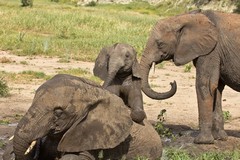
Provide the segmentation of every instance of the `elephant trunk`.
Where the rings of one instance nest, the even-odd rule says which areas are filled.
[[[108,75],[105,81],[104,80],[103,88],[107,88],[111,83],[116,76],[116,75],[120,69],[124,66],[124,63],[122,59],[113,57],[110,57],[108,70]]]
[[[142,89],[145,94],[149,97],[153,99],[162,100],[172,97],[176,92],[177,88],[176,82],[175,81],[171,83],[171,88],[168,92],[162,93],[157,92],[153,90],[150,86],[148,81],[149,73],[151,67],[153,62],[147,59],[143,53],[140,64],[142,72]],[[159,63],[161,63],[160,61]]]
[[[26,116],[24,116],[19,123],[14,135],[13,144],[15,156],[15,160],[26,160],[28,159],[25,153],[32,141],[32,137],[31,132],[30,130],[29,133],[27,133],[21,129],[24,127],[24,124],[27,124],[29,120]]]
[[[118,70],[113,71],[115,72],[108,73],[108,75],[105,81],[104,80],[103,88],[105,88],[106,89],[111,83],[115,77]]]
[[[48,129],[44,123],[45,120],[43,120],[41,115],[46,115],[43,113],[35,113],[37,112],[33,111],[33,108],[30,108],[30,109],[26,114],[20,121],[15,131],[14,135],[13,144],[13,148],[15,156],[15,160],[28,160],[32,159],[32,156],[28,154],[26,155],[25,155],[27,150],[32,142],[46,135],[50,128]]]

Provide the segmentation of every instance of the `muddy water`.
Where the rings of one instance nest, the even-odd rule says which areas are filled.
[[[4,125],[0,125],[0,160],[2,160],[2,156],[4,152],[4,150],[6,146],[9,142],[9,138],[12,136],[13,136],[14,131],[17,125],[17,123],[11,123],[13,124]]]

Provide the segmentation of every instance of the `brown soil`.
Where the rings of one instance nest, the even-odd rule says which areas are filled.
[[[176,140],[168,139],[164,138],[163,141],[164,146],[173,146],[182,149],[187,149],[194,154],[198,154],[204,152],[212,150],[216,151],[231,150],[238,148],[240,149],[240,114],[238,106],[240,106],[239,93],[234,91],[228,87],[225,88],[223,95],[223,111],[230,111],[231,119],[225,123],[225,128],[229,136],[228,141],[217,141],[212,145],[199,145],[193,144],[193,138],[197,135],[198,123],[198,119],[197,102],[195,90],[195,69],[193,66],[190,72],[184,72],[184,66],[178,67],[174,66],[174,64],[167,61],[162,69],[158,68],[155,69],[155,73],[151,72],[150,81],[155,90],[163,92],[168,90],[170,87],[169,83],[174,80],[176,80],[178,87],[177,93],[171,98],[163,101],[152,100],[144,95],[144,104],[148,119],[155,121],[157,120],[157,116],[162,109],[166,109],[165,121],[165,125],[171,129],[176,136]],[[8,86],[10,87],[10,96],[5,98],[0,98],[0,120],[7,120],[11,122],[11,124],[5,125],[0,125],[0,140],[7,144],[8,138],[12,136],[20,115],[24,115],[31,104],[35,91],[44,81],[32,81],[24,84],[20,82],[16,83],[8,82]],[[0,67],[0,71],[13,72],[17,73],[23,71],[30,70],[43,72],[49,75],[55,75],[59,70],[74,68],[80,68],[88,70],[92,72],[92,69],[94,64],[89,62],[83,62],[71,60],[70,63],[60,63],[59,58],[53,57],[42,57],[38,56],[34,57],[18,56],[11,54],[8,52],[0,51]],[[9,63],[5,63],[1,59],[5,59],[10,60]],[[0,148],[0,155],[2,154],[4,149]],[[22,64],[23,61],[28,63]]]

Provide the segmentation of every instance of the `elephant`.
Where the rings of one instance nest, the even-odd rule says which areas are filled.
[[[19,122],[14,133],[14,137],[12,143],[12,153],[11,150],[11,145],[4,156],[4,160],[9,160],[9,157],[15,157],[15,160],[33,160],[34,158],[38,160],[53,160],[57,159],[62,160],[91,160],[98,159],[98,154],[101,150],[104,156],[103,159],[107,158],[114,159],[123,159],[121,158],[132,159],[138,156],[145,156],[150,159],[156,159],[162,155],[162,146],[160,137],[149,122],[145,119],[142,125],[133,122],[131,118],[129,109],[119,97],[102,88],[103,87],[87,79],[65,74],[58,74],[44,83],[37,89],[31,105],[26,113]],[[37,141],[35,146],[30,152],[26,152],[33,141]]]
[[[141,85],[140,68],[139,64],[137,60],[137,54],[135,50],[131,45],[123,43],[116,43],[116,44],[102,48],[97,58],[96,59],[93,71],[94,75],[100,78],[104,81],[103,87],[107,90],[116,95],[122,98],[126,105],[130,107],[131,111],[131,117],[135,122],[140,123],[146,118],[146,114],[144,110],[143,103],[143,98],[141,90]]]
[[[195,82],[198,106],[199,120],[199,134],[194,139],[194,143],[209,144],[214,143],[214,140],[227,140],[227,135],[224,129],[224,122],[222,112],[222,93],[225,86],[226,85],[238,92],[240,91],[240,19],[240,15],[236,14],[226,13],[209,10],[201,10],[170,17],[159,21],[154,25],[146,43],[141,59],[140,64],[142,71],[142,84],[143,92],[153,99],[157,99],[161,98],[161,95],[150,87],[148,81],[149,71],[154,61],[157,64],[163,61],[172,60],[176,66],[187,64],[192,61],[196,69],[196,82]]]

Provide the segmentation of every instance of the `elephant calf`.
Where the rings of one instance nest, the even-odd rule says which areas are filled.
[[[100,52],[95,62],[95,65],[93,71],[95,76],[97,76],[104,81],[103,87],[111,92],[116,95],[122,98],[126,105],[130,107],[131,111],[131,117],[134,121],[138,123],[142,122],[146,115],[144,111],[143,104],[143,99],[141,91],[141,83],[140,70],[138,62],[136,57],[137,55],[135,50],[131,45],[120,43],[118,43],[112,46],[103,48]]]
[[[108,92],[98,85],[88,80],[73,76],[62,74],[55,76],[40,86],[37,90],[31,106],[27,112],[20,121],[15,131],[12,146],[9,147],[3,157],[4,160],[8,160],[15,156],[15,160],[33,160],[35,158],[39,160],[53,160],[57,159],[64,160],[91,160],[98,159],[99,152],[102,151],[104,159],[121,159],[125,157],[127,159],[133,159],[139,156],[143,156],[153,160],[161,157],[162,151],[161,140],[158,134],[147,120],[144,120],[142,125],[133,122],[129,113],[129,109],[125,106],[123,101],[117,96]],[[31,143],[37,140],[37,144],[30,153],[25,153]]]

